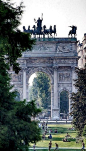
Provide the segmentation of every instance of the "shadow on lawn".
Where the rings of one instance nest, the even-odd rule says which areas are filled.
[[[45,140],[58,141],[62,141],[63,138],[55,137],[54,137],[51,139],[46,138]],[[74,138],[69,138],[66,140],[71,141],[76,141],[76,139]]]
[[[77,133],[73,130],[69,130],[68,128],[60,127],[55,127],[57,128],[53,127],[48,127],[48,130],[52,130],[53,132],[51,133],[54,133],[55,129],[57,129],[58,133],[68,133],[66,132],[71,133]]]

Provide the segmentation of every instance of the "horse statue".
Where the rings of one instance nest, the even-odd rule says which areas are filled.
[[[27,33],[30,33],[32,35],[33,34],[33,30],[31,29],[30,31],[30,26],[28,26],[28,30],[27,31],[24,25],[23,27],[23,31]]]
[[[48,38],[50,33],[51,35],[50,30],[51,29],[46,29],[46,25],[43,26],[43,31],[44,35],[48,35]]]
[[[76,34],[77,27],[73,25],[74,26],[68,26],[72,28],[73,29],[69,31],[68,38],[71,34],[71,38],[73,34],[75,38]]]
[[[32,28],[34,29],[33,32],[33,36],[34,34],[36,38],[36,35],[39,35],[40,38],[40,35],[43,35],[43,32],[38,29],[34,24]]]
[[[57,36],[56,31],[56,25],[54,25],[54,29],[53,30],[51,25],[50,28],[50,32],[51,36],[53,32],[54,34],[54,38],[56,33]]]

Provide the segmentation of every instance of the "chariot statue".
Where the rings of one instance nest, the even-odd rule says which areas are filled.
[[[34,19],[34,21],[36,24],[35,26],[34,24],[32,28],[34,29],[30,29],[30,26],[28,26],[28,30],[27,31],[24,25],[23,27],[23,31],[31,34],[32,35],[34,35],[34,37],[39,36],[39,39],[41,34],[44,38],[46,34],[47,35],[49,36],[47,37],[52,36],[53,33],[55,38],[55,35],[57,35],[56,32],[56,26],[55,24],[53,30],[51,25],[49,29],[46,28],[46,26],[45,24],[42,28],[43,15],[42,13],[41,19],[39,16],[38,20]]]

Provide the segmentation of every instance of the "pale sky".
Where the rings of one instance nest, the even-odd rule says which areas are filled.
[[[25,7],[24,10],[25,10],[23,16],[22,15],[21,26],[19,27],[23,32],[23,26],[25,26],[27,30],[28,29],[29,24],[31,29],[34,24],[36,25],[34,21],[34,17],[37,21],[38,17],[41,17],[42,12],[43,14],[43,19],[42,26],[45,24],[48,30],[51,24],[52,26],[56,25],[57,33],[57,38],[66,37],[68,37],[68,34],[71,29],[72,28],[68,27],[73,25],[77,26],[77,40],[81,40],[79,41],[82,42],[82,39],[84,35],[85,32],[86,34],[86,0],[10,0],[13,2],[16,2],[17,6],[21,1],[23,1]],[[30,84],[31,84],[35,75],[35,73],[29,80]]]
[[[67,26],[71,26],[73,25],[77,26],[77,40],[81,40],[79,41],[82,42],[82,39],[84,35],[85,32],[86,34],[86,0],[10,0],[13,2],[17,2],[15,3],[18,4],[22,1],[23,1],[25,7],[24,10],[25,10],[23,16],[22,15],[21,26],[19,28],[23,31],[22,27],[25,26],[27,30],[29,24],[31,29],[34,24],[36,25],[34,21],[34,17],[37,21],[38,17],[41,17],[42,12],[43,14],[43,19],[42,26],[45,24],[48,30],[51,24],[52,26],[56,25],[57,33],[57,38],[64,37],[68,37],[69,30],[71,30],[71,28]]]

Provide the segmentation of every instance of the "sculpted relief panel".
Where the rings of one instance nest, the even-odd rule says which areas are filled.
[[[12,77],[12,82],[22,82],[22,74],[20,72],[18,75],[14,73],[10,76]]]
[[[59,73],[59,82],[70,82],[71,78],[71,77],[69,72],[64,72],[66,73]]]
[[[67,65],[67,63],[70,64],[68,63],[72,64],[76,63],[76,60],[74,59],[58,59],[53,61],[55,62],[53,63],[64,64],[66,63]]]
[[[46,43],[40,43],[42,44],[34,45],[32,51],[55,51],[55,44],[48,43],[50,44]]]
[[[62,52],[67,53],[71,51],[72,51],[73,47],[72,49],[72,44],[68,43],[69,44],[65,43],[60,43],[56,45],[56,52],[59,53],[59,52],[62,53]]]
[[[59,53],[63,53],[64,52],[65,53],[72,52],[76,51],[76,44],[74,43],[59,43],[57,44],[56,45],[56,52]]]

